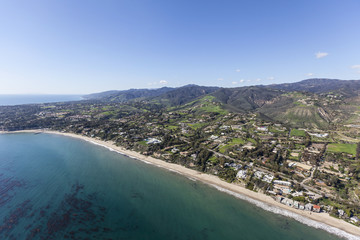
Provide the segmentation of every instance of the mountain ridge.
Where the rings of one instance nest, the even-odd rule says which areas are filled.
[[[357,123],[358,105],[360,101],[360,80],[350,80],[328,79],[320,78],[322,79],[307,79],[299,82],[267,85],[248,86],[232,88],[210,87],[194,85],[188,85],[176,88],[169,88],[165,87],[157,89],[133,89],[122,91],[111,91],[95,94],[93,100],[108,102],[126,103],[143,101],[165,107],[178,107],[185,106],[189,103],[196,108],[196,106],[213,105],[209,108],[220,109],[227,111],[241,113],[252,112],[258,114],[265,119],[271,119],[275,121],[282,122],[291,126],[327,128],[339,122],[344,122]]]
[[[144,88],[142,89],[134,89],[134,88],[126,90],[112,90],[84,95],[82,96],[86,99],[98,99],[128,95],[123,100],[130,100],[135,98],[150,97],[155,97],[168,92],[178,89],[196,87],[194,88],[221,89],[229,89],[252,88],[256,87],[269,88],[290,91],[301,91],[317,93],[323,93],[335,90],[345,89],[360,90],[360,80],[346,80],[323,78],[311,78],[309,79],[305,79],[297,82],[289,83],[285,83],[264,85],[242,86],[244,87],[229,88],[213,86],[201,86],[194,84],[190,84],[179,87],[166,87],[151,89]],[[121,98],[118,99],[122,100]]]

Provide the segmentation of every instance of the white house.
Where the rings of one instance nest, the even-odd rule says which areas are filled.
[[[276,184],[290,187],[292,185],[291,182],[279,180],[274,180],[274,182],[272,183]]]
[[[356,216],[354,216],[350,218],[350,220],[352,223],[356,223],[360,221],[360,219]]]
[[[238,171],[238,172],[236,176],[238,178],[245,179],[247,176],[247,170],[242,170]]]
[[[312,211],[313,207],[313,205],[309,203],[305,205],[305,210],[310,211]]]
[[[149,138],[144,140],[147,142],[145,143],[150,144],[154,144],[161,143],[161,140],[159,140],[155,138]]]

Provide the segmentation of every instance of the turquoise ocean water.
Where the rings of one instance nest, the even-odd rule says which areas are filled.
[[[99,146],[77,139],[49,134],[0,134],[0,239],[157,239],[274,239],[324,239],[331,240],[340,238],[325,231],[309,227],[292,219],[266,211],[254,205],[199,182],[188,179],[176,173],[165,170],[122,155]]]

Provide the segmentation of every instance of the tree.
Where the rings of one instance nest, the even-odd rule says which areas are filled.
[[[359,160],[360,152],[360,141],[358,144],[357,142],[356,155],[356,160]]]

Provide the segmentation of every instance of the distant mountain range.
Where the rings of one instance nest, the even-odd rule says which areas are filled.
[[[360,89],[360,80],[343,80],[335,79],[317,78],[309,79],[298,82],[292,83],[276,84],[265,86],[266,87],[283,90],[290,91],[302,91],[316,93],[324,93],[328,92],[333,91],[351,94],[357,94]]]
[[[169,91],[175,90],[173,89],[175,88],[164,87],[163,88],[155,89],[140,89],[118,90],[113,90],[104,92],[96,93],[91,94],[83,96],[85,99],[92,100],[110,101],[113,102],[126,102],[133,99],[141,99],[149,97],[153,97],[158,96]]]
[[[332,124],[339,122],[343,122],[347,119],[353,119],[348,123],[357,123],[358,117],[354,117],[359,110],[360,99],[359,95],[360,91],[360,80],[316,79],[309,79],[298,82],[280,84],[251,86],[245,87],[231,88],[209,87],[193,85],[188,85],[176,88],[171,88],[165,87],[157,89],[133,89],[121,91],[110,91],[92,94],[84,96],[85,99],[99,101],[123,103],[133,101],[143,101],[155,103],[174,108],[183,106],[190,103],[194,106],[203,104],[202,98],[206,97],[211,97],[214,104],[220,105],[222,109],[234,112],[247,112],[251,111],[260,115],[265,119],[269,119],[301,127],[312,127],[327,128]]]
[[[252,86],[233,88],[210,87],[194,85],[188,85],[176,88],[165,87],[156,89],[140,89],[118,90],[114,90],[86,95],[82,97],[88,100],[95,100],[117,102],[125,102],[133,100],[155,100],[172,105],[180,105],[193,100],[199,97],[207,94],[211,94],[216,97],[219,101],[232,106],[238,106],[238,108],[251,109],[255,108],[264,101],[268,101],[281,93],[278,90],[289,92],[294,91],[299,91],[320,94],[320,93],[335,92],[346,95],[348,97],[354,96],[360,93],[360,80],[345,80],[318,78],[316,79],[309,79],[293,83],[289,83]]]
[[[123,102],[145,100],[154,101],[158,101],[164,104],[171,105],[180,105],[186,103],[206,94],[212,93],[221,88],[218,87],[208,87],[193,85],[187,85],[182,87],[174,88],[165,87],[156,89],[134,89],[119,91],[115,90],[98,93],[91,94],[83,96],[86,100],[94,100],[116,102]]]

